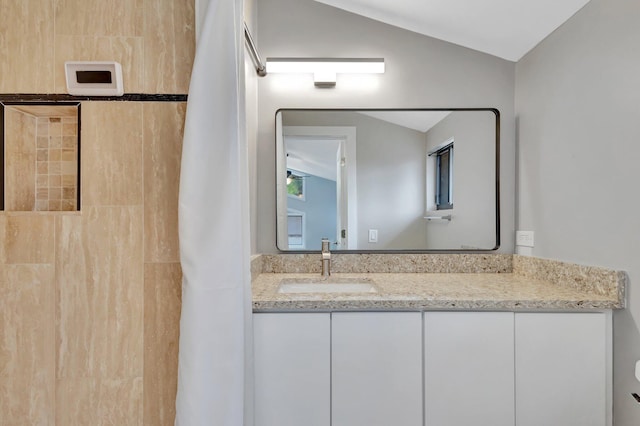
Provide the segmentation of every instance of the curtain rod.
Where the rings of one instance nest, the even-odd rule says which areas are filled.
[[[252,60],[256,69],[257,74],[262,77],[266,75],[266,67],[263,63],[258,52],[250,32],[245,21],[244,26],[244,31],[246,46],[247,46]]]

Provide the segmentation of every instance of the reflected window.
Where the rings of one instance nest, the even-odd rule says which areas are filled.
[[[287,190],[288,196],[303,200],[305,199],[305,191],[304,176],[296,171],[291,170],[287,170]]]
[[[435,153],[436,157],[436,209],[439,210],[453,209],[453,143],[444,148],[439,150]]]

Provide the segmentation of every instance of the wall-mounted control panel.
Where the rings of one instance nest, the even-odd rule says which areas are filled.
[[[99,62],[91,61],[67,61],[65,64],[65,71],[68,93],[75,96],[123,96],[124,90],[121,64],[113,61],[103,61]]]

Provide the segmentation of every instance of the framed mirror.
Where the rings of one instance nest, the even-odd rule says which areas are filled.
[[[392,252],[420,252],[496,250],[500,246],[499,183],[499,149],[500,113],[495,108],[451,108],[447,109],[279,109],[276,114],[276,136],[277,246],[279,250],[299,252],[320,250],[321,238],[330,238],[332,251],[363,252],[375,251]]]

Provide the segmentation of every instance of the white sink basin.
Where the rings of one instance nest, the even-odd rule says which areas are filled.
[[[333,278],[323,279],[319,277],[317,278],[302,278],[298,279],[292,278],[282,280],[278,289],[278,293],[285,293],[289,294],[298,293],[377,293],[377,290],[373,283],[370,279],[354,278]]]

